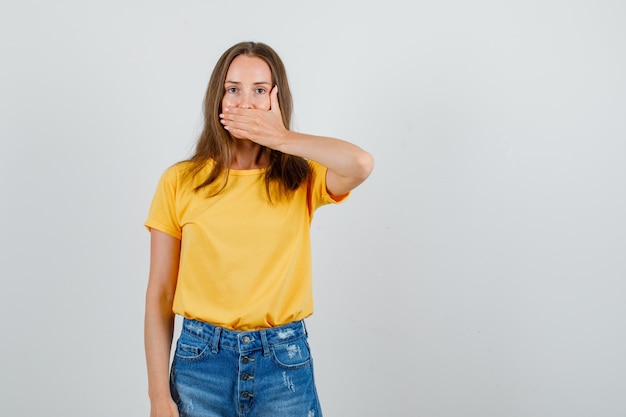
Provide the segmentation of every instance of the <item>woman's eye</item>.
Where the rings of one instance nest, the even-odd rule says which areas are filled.
[[[235,87],[229,87],[228,89],[227,87],[227,92],[233,94],[237,92],[237,88]]]
[[[256,91],[257,94],[264,94],[266,91],[266,89],[262,88],[257,88]]]

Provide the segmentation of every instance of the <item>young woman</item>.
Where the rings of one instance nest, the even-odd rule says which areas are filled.
[[[313,313],[309,227],[315,210],[322,205],[342,202],[373,170],[373,157],[357,146],[342,140],[289,131],[292,109],[291,95],[283,63],[274,50],[262,43],[244,42],[229,48],[218,61],[210,79],[204,103],[205,124],[192,157],[167,169],[160,179],[145,225],[151,232],[151,255],[145,318],[145,344],[152,417],[222,417],[229,416],[274,417],[289,416],[318,417],[322,415],[314,383],[312,363],[303,320]],[[171,368],[169,364],[175,313],[184,317]]]

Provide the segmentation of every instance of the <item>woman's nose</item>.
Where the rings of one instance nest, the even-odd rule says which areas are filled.
[[[243,94],[240,99],[239,106],[241,108],[248,109],[252,108],[252,101],[250,96],[248,95],[250,94]]]

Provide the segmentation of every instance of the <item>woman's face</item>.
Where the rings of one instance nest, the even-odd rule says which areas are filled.
[[[252,56],[238,55],[231,63],[228,70],[224,84],[224,95],[222,101],[222,108],[245,108],[265,110],[270,110],[270,92],[272,88],[272,76],[271,71],[267,63],[260,58]]]

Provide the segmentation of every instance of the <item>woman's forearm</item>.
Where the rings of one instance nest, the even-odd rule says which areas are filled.
[[[169,386],[169,365],[174,327],[174,315],[172,308],[177,279],[180,256],[180,240],[160,231],[152,229],[151,234],[150,274],[146,294],[146,302],[144,332],[144,339],[148,378],[148,389],[151,400],[172,401]]]
[[[148,392],[151,399],[167,395],[170,399],[169,380],[169,366],[171,347],[173,337],[174,325],[174,315],[171,308],[171,300],[156,294],[149,287],[146,298],[146,305],[144,335],[145,349],[148,377]]]
[[[346,193],[365,181],[373,170],[374,162],[372,155],[354,144],[338,139],[327,137],[305,134],[291,131],[287,131],[277,150],[287,154],[303,157],[319,163],[328,168],[327,185],[332,194],[338,195]]]

